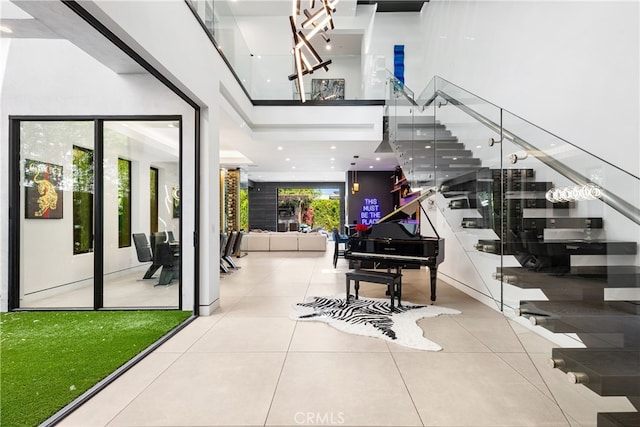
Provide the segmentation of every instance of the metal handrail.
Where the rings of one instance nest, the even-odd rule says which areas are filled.
[[[421,107],[424,109],[430,106],[436,99],[439,96],[445,100],[501,136],[524,149],[529,154],[576,184],[581,185],[589,184],[589,179],[575,170],[539,149],[529,142],[504,128],[490,119],[479,113],[442,90],[436,88],[426,101]],[[640,209],[607,189],[601,189],[602,191],[600,198],[603,202],[640,226]],[[631,177],[639,179],[633,175],[620,169]],[[584,152],[585,151],[576,146],[567,142],[577,149]],[[615,167],[608,162],[598,158],[601,161]],[[434,79],[438,79],[444,80],[435,75]],[[502,112],[506,110],[496,106]],[[411,99],[411,102],[415,104],[415,100]],[[451,82],[446,82],[454,86]],[[403,93],[407,96],[406,92]]]

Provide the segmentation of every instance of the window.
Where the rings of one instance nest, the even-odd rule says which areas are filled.
[[[73,231],[74,243],[73,254],[80,254],[87,253],[93,251],[93,210],[94,204],[93,200],[94,184],[94,167],[93,150],[73,145],[73,152]]]
[[[118,222],[119,244],[119,248],[127,247],[131,247],[131,163],[129,160],[118,158]]]
[[[159,199],[158,186],[158,169],[151,167],[150,170],[150,229],[150,236],[158,232],[158,203]]]

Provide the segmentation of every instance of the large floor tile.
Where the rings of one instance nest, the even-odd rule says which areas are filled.
[[[537,367],[531,359],[529,355],[525,353],[496,353],[500,358],[521,375],[529,382],[536,387],[543,393],[550,398],[553,398],[552,394],[537,369]]]
[[[288,349],[295,326],[295,321],[282,317],[257,318],[256,317],[224,317],[212,327],[194,344],[190,347],[189,352],[284,352]]]
[[[442,347],[444,352],[488,352],[491,350],[453,319],[457,316],[444,315],[436,317],[419,319],[418,324],[424,331],[424,336]],[[392,351],[406,351],[406,347],[390,346]]]
[[[389,353],[289,353],[283,369],[266,425],[271,426],[286,426],[301,425],[300,420],[309,414],[329,420],[334,420],[336,424],[348,426],[422,426],[421,421],[405,386]]]
[[[395,353],[394,357],[425,425],[442,427],[447,426],[488,426],[492,427],[503,426],[568,426],[568,422],[557,405],[495,354],[481,353],[423,353]]]
[[[286,353],[188,353],[181,357],[146,389],[135,398],[109,425],[114,426],[254,426],[264,424]]]
[[[380,339],[371,337],[359,336],[340,331],[324,323],[318,322],[312,322],[298,321],[295,330],[289,351],[294,352],[389,352],[386,342]]]
[[[524,348],[511,327],[507,319],[498,314],[495,318],[475,318],[471,316],[457,316],[452,319],[454,320],[485,345],[495,352],[524,352]]]
[[[221,313],[216,313],[210,316],[201,316],[197,318],[166,342],[159,347],[155,352],[177,352],[181,353],[186,351],[206,333],[210,329],[225,316]]]
[[[106,388],[60,422],[58,426],[69,427],[90,427],[105,426],[125,408],[174,362],[178,359],[179,353],[163,353],[155,352],[134,366],[124,375],[118,378]]]
[[[584,427],[595,427],[597,424],[597,412],[622,412],[635,411],[635,409],[625,397],[619,397],[615,396],[605,397],[600,396],[583,385],[570,383],[565,373],[558,369],[551,368],[548,364],[548,355],[538,353],[529,354],[554,398],[563,409],[566,414]]]
[[[288,317],[293,310],[292,308],[293,304],[303,301],[304,297],[285,297],[263,296],[247,296],[243,298],[229,310],[227,316],[262,317]]]

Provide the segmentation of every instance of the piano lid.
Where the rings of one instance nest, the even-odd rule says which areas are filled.
[[[411,216],[416,210],[420,208],[420,203],[427,198],[432,195],[436,193],[436,187],[431,187],[423,191],[417,198],[416,198],[396,209],[376,222],[376,224],[397,220],[405,219]]]

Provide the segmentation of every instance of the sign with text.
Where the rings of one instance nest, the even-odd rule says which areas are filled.
[[[380,210],[380,206],[377,198],[365,198],[362,205],[360,212],[360,222],[365,225],[370,225],[375,224],[378,220],[382,218]]]

